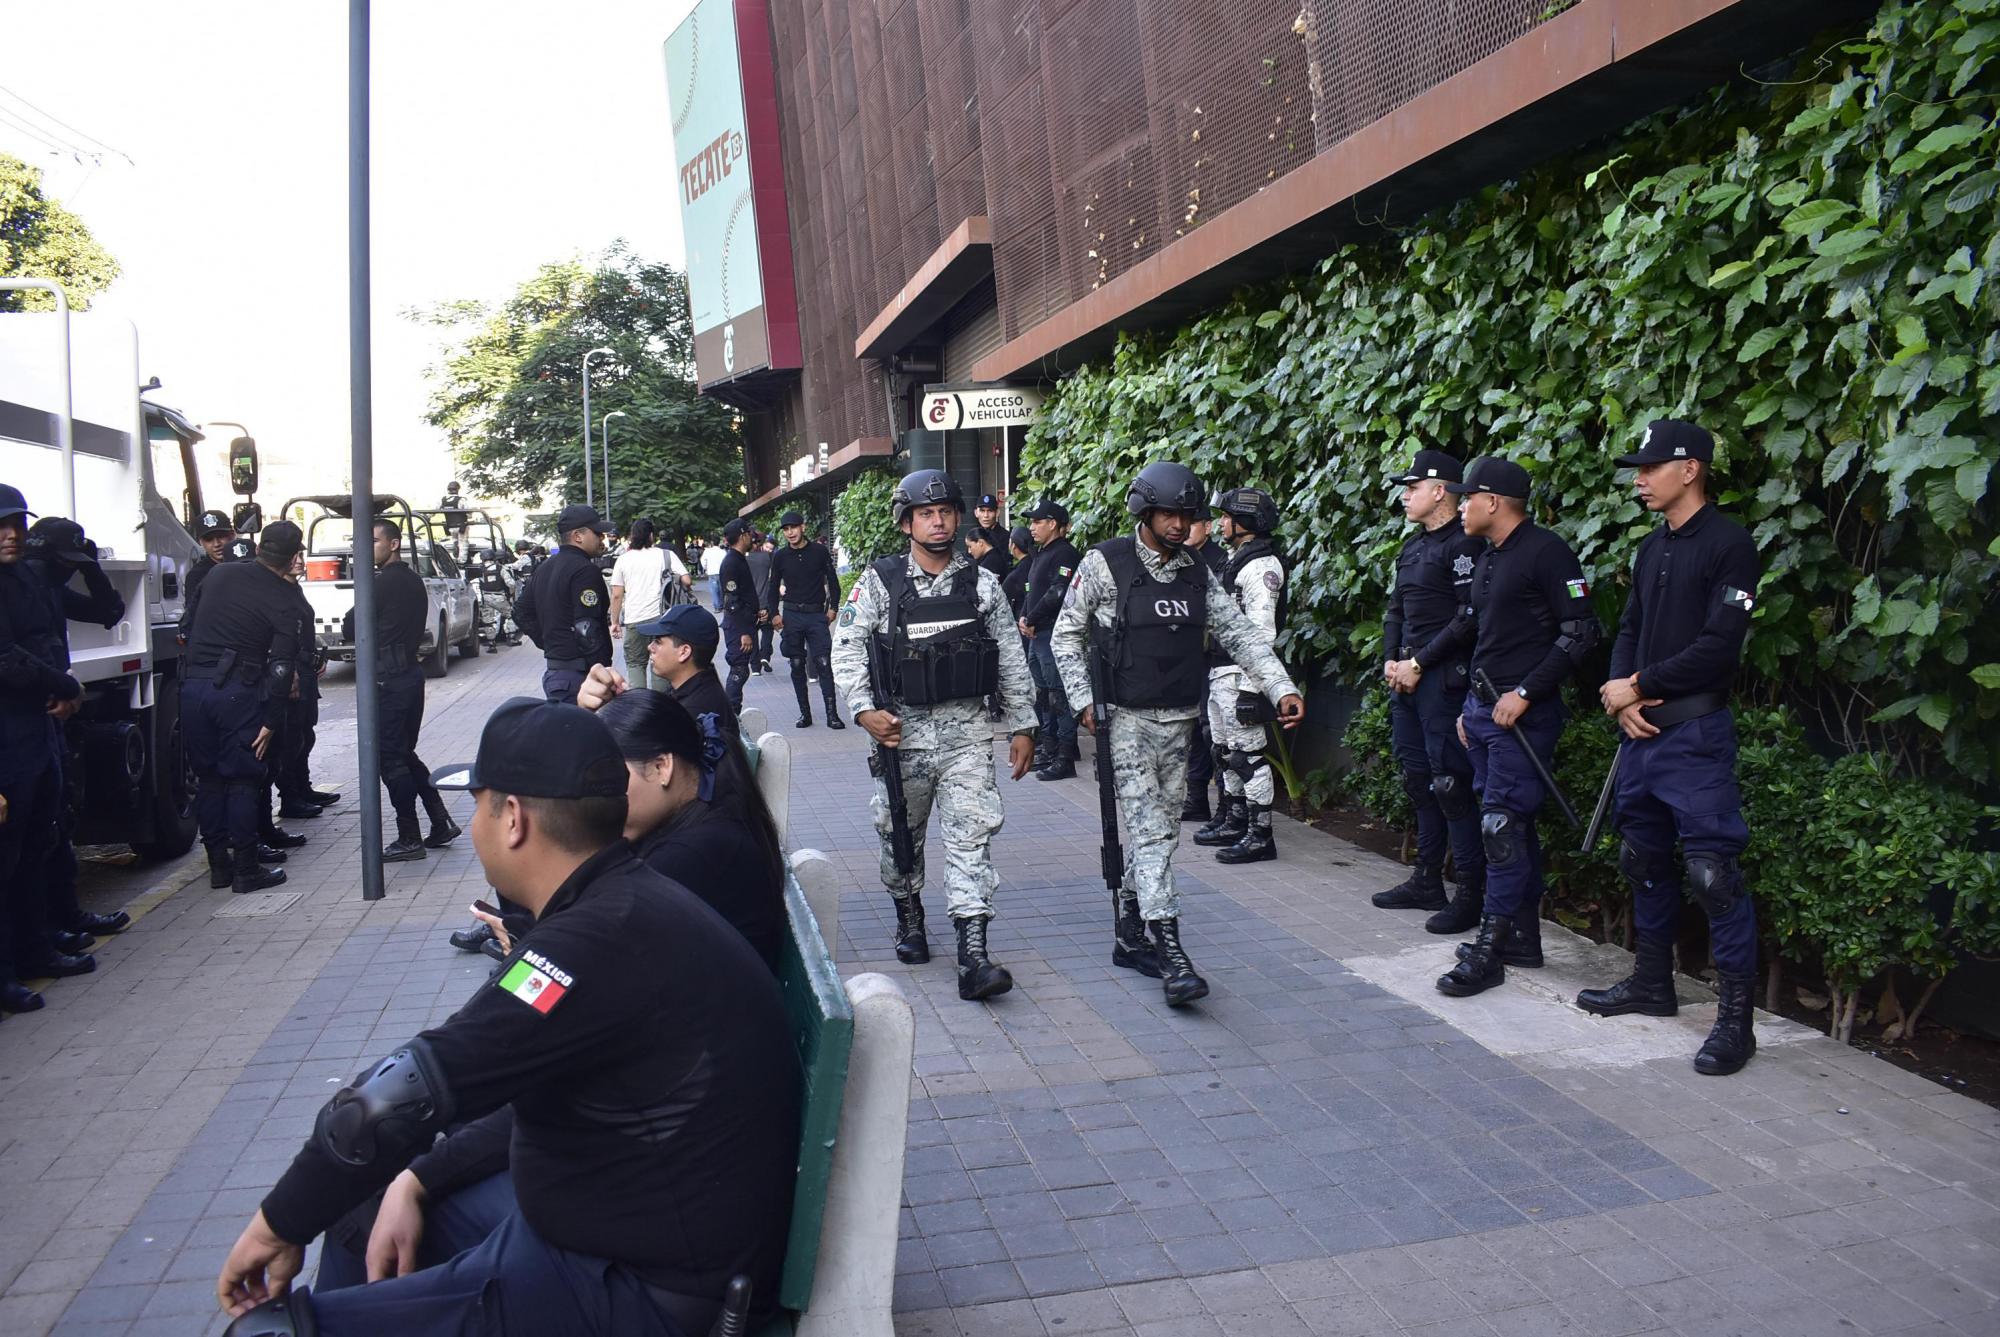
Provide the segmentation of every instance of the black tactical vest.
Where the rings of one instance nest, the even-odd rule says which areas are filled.
[[[888,595],[890,612],[886,631],[875,633],[875,660],[887,678],[876,685],[901,705],[924,707],[954,700],[983,698],[999,690],[998,643],[989,636],[977,599],[979,568],[969,564],[956,572],[948,592],[920,597],[908,575],[906,555],[879,559],[873,566]]]
[[[1133,536],[1121,536],[1096,545],[1109,567],[1118,596],[1117,619],[1110,646],[1111,700],[1118,705],[1141,707],[1193,707],[1205,698],[1207,666],[1203,652],[1208,570],[1199,559],[1180,568],[1171,582],[1156,581],[1145,569]]]

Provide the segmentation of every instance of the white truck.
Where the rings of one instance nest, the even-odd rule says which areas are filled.
[[[422,666],[427,677],[444,678],[453,648],[463,657],[479,656],[478,595],[427,511],[414,513],[401,497],[379,493],[372,498],[375,516],[395,520],[403,532],[402,557],[419,573],[430,597],[429,628],[422,646]],[[354,606],[352,571],[353,533],[352,497],[342,494],[292,497],[275,514],[297,519],[305,533],[305,578],[300,585],[313,608],[316,640],[326,659],[352,662],[356,655],[348,617]]]
[[[183,854],[195,839],[192,772],[182,744],[176,631],[186,573],[201,553],[185,525],[204,505],[192,448],[204,435],[176,411],[142,400],[137,334],[129,321],[87,314],[0,312],[0,478],[21,489],[35,513],[75,519],[100,549],[100,564],[125,600],[126,616],[111,628],[73,622],[69,628],[74,675],[85,687],[84,707],[68,722],[65,777],[78,843],[127,843],[146,860]]]

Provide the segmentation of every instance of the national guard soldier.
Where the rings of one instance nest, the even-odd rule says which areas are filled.
[[[756,635],[760,613],[753,574],[746,557],[755,535],[749,523],[741,518],[729,521],[723,529],[723,556],[714,578],[725,660],[730,670],[724,686],[731,711],[740,714],[743,707],[743,692],[757,656]],[[799,661],[794,661],[795,676],[802,672]],[[826,620],[821,616],[822,630]]]
[[[498,653],[503,645],[516,642],[507,634],[507,620],[516,595],[511,558],[504,549],[490,548],[475,552],[470,573],[474,580],[479,600],[479,622],[488,653]]]
[[[1401,486],[1404,516],[1420,528],[1401,548],[1384,621],[1384,676],[1391,689],[1390,714],[1394,751],[1417,822],[1416,865],[1405,882],[1371,897],[1375,907],[1432,910],[1426,929],[1441,934],[1463,933],[1477,924],[1483,903],[1485,866],[1471,762],[1455,731],[1469,684],[1469,638],[1447,633],[1459,611],[1468,605],[1474,570],[1485,541],[1467,535],[1447,485],[1463,481],[1462,464],[1443,451],[1419,450],[1408,470],[1390,481]],[[1441,873],[1448,841],[1454,872],[1454,893],[1447,904]]]
[[[1217,765],[1224,775],[1224,807],[1216,820],[1193,834],[1196,845],[1218,846],[1217,861],[1232,864],[1272,860],[1276,854],[1270,814],[1275,795],[1274,771],[1265,755],[1267,722],[1274,718],[1262,683],[1217,646],[1210,645],[1207,715]],[[1223,493],[1215,504],[1223,541],[1233,550],[1220,583],[1264,643],[1275,651],[1275,637],[1285,621],[1287,566],[1270,538],[1280,518],[1273,498],[1260,488],[1236,488]]]
[[[845,728],[836,697],[835,681],[829,667],[831,651],[831,626],[841,601],[839,580],[829,549],[808,539],[802,514],[791,510],[780,518],[785,545],[771,557],[771,571],[763,601],[763,613],[779,634],[779,653],[790,661],[792,682],[799,707],[798,728],[811,727],[813,720],[808,691],[808,669],[818,678],[825,703],[828,728]]]
[[[1472,692],[1466,696],[1458,727],[1474,771],[1487,876],[1484,904],[1475,941],[1460,948],[1458,963],[1437,981],[1438,990],[1452,996],[1472,996],[1505,981],[1504,965],[1541,966],[1539,906],[1543,888],[1535,815],[1548,793],[1526,748],[1553,774],[1556,745],[1565,716],[1560,687],[1581,666],[1600,635],[1579,561],[1566,542],[1528,517],[1529,477],[1522,467],[1498,455],[1474,460],[1461,482],[1445,485],[1460,501],[1465,533],[1489,543],[1475,565],[1471,597],[1446,645],[1459,645],[1470,632]],[[1491,684],[1493,699],[1482,698],[1481,683]]]
[[[420,647],[430,625],[430,602],[421,577],[401,558],[402,532],[395,520],[377,519],[373,527],[373,556],[376,566],[376,675],[379,702],[377,718],[381,777],[396,816],[397,837],[381,854],[385,862],[423,860],[428,849],[445,848],[461,833],[415,751],[421,729],[425,701]],[[421,831],[417,814],[419,800],[431,822],[428,836]]]
[[[1640,503],[1666,521],[1642,541],[1601,701],[1625,734],[1614,763],[1616,814],[1623,840],[1619,863],[1635,892],[1636,966],[1629,977],[1607,988],[1581,991],[1577,1005],[1599,1015],[1673,1016],[1678,1010],[1671,961],[1681,890],[1707,914],[1720,987],[1716,1023],[1693,1063],[1699,1073],[1724,1076],[1740,1070],[1755,1052],[1752,996],[1757,964],[1756,914],[1737,861],[1749,841],[1735,773],[1737,741],[1727,699],[1748,631],[1761,569],[1755,542],[1743,527],[1717,510],[1708,493],[1714,446],[1709,432],[1693,423],[1665,418],[1650,423],[1638,451],[1618,457],[1619,466],[1636,468]],[[1684,868],[1676,879],[1674,849],[1678,839]]]
[[[1180,820],[1209,823],[1214,815],[1209,804],[1208,788],[1218,775],[1215,738],[1205,710],[1197,719],[1190,738],[1187,789]],[[1190,524],[1186,547],[1221,580],[1230,559],[1225,544],[1213,539],[1214,512],[1210,503],[1205,499]],[[1220,649],[1212,645],[1207,650],[1210,671],[1232,662]]]
[[[259,863],[258,812],[267,784],[264,758],[284,723],[294,680],[310,653],[300,645],[296,590],[282,575],[304,544],[298,525],[280,520],[262,530],[253,560],[224,562],[206,577],[189,635],[182,696],[184,736],[197,780],[197,812],[201,835],[217,864],[226,858],[234,892],[258,891],[285,882],[286,874]]]
[[[1078,753],[1075,717],[1063,695],[1063,682],[1052,653],[1052,631],[1068,587],[1081,557],[1068,535],[1071,516],[1062,504],[1046,497],[1028,512],[1029,528],[1037,546],[1029,577],[1026,604],[1018,619],[1019,633],[1029,640],[1029,662],[1038,693],[1035,706],[1040,725],[1035,763],[1038,780],[1058,780],[1073,777]]]
[[[544,652],[546,666],[541,682],[546,699],[572,703],[587,672],[594,665],[611,663],[608,588],[595,559],[604,550],[604,536],[611,528],[590,505],[570,505],[561,512],[557,524],[562,541],[556,553],[533,570],[514,608],[516,625]]]
[[[1206,694],[1207,672],[1202,639],[1204,628],[1263,689],[1284,727],[1294,727],[1304,714],[1304,703],[1272,648],[1210,571],[1184,548],[1191,521],[1206,495],[1194,472],[1176,463],[1154,462],[1142,469],[1128,491],[1127,507],[1136,532],[1097,544],[1082,559],[1053,631],[1053,650],[1068,702],[1094,734],[1098,724],[1089,712],[1102,688],[1110,735],[1097,734],[1096,747],[1109,747],[1116,774],[1117,804],[1130,840],[1115,917],[1113,962],[1161,977],[1169,1006],[1186,1005],[1209,993],[1178,938],[1179,898],[1171,871],[1185,786],[1188,742]],[[1098,654],[1102,683],[1094,683],[1090,657]]]
[[[1030,678],[998,579],[953,549],[965,505],[958,484],[941,470],[925,469],[904,477],[892,494],[895,523],[912,540],[908,553],[880,559],[864,570],[838,620],[833,652],[833,673],[849,710],[878,745],[872,810],[882,842],[881,875],[896,904],[896,956],[908,965],[929,961],[923,908],[924,832],[934,804],[945,849],[947,908],[956,929],[959,997],[979,1000],[1009,991],[1013,977],[987,954],[987,931],[997,879],[991,861],[991,841],[1004,822],[983,698],[996,694],[1003,712],[1013,780],[1026,774],[1033,752]],[[907,838],[908,871],[899,867],[898,846]],[[894,810],[891,785],[900,787],[905,809]]]

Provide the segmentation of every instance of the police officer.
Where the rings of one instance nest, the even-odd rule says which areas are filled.
[[[611,663],[608,588],[596,561],[611,527],[588,505],[570,505],[560,513],[557,524],[562,541],[556,553],[534,569],[513,609],[516,623],[544,653],[546,666],[541,680],[545,697],[551,701],[572,702],[590,666]]]
[[[976,523],[965,533],[969,554],[975,543],[981,546],[974,558],[977,564],[1003,578],[1008,574],[1012,564],[1008,553],[1010,530],[999,523],[999,502],[995,494],[983,494],[978,499],[973,512]]]
[[[189,598],[209,572],[226,558],[229,543],[236,535],[233,522],[226,512],[214,508],[200,513],[195,526],[195,535],[202,549],[202,553],[189,570],[183,583],[183,593]]]
[[[272,816],[272,795],[283,796],[286,775],[302,747],[309,747],[317,720],[318,662],[314,611],[298,584],[305,572],[303,551],[294,554],[283,572],[295,620],[299,658],[282,722],[265,753],[265,784],[258,801],[259,859],[266,863],[285,863],[288,850],[308,844],[308,837],[287,832]],[[232,872],[227,863],[218,864],[211,851],[211,886],[229,886]],[[293,805],[295,815],[318,815],[323,805],[307,802]]]
[[[1466,534],[1456,500],[1445,488],[1463,479],[1461,462],[1440,450],[1418,450],[1409,469],[1390,481],[1401,486],[1403,513],[1419,530],[1401,547],[1384,622],[1384,677],[1391,689],[1390,714],[1394,751],[1417,822],[1417,863],[1406,881],[1371,897],[1376,907],[1432,910],[1425,928],[1435,933],[1463,933],[1477,924],[1483,903],[1485,867],[1471,762],[1455,731],[1469,684],[1469,638],[1445,634],[1461,608],[1468,606],[1474,570],[1485,543]],[[1454,871],[1454,893],[1448,903],[1441,874],[1448,840]]]
[[[1208,799],[1208,787],[1218,774],[1214,736],[1205,710],[1197,720],[1190,738],[1187,789],[1180,820],[1208,823],[1214,815]],[[1226,546],[1213,538],[1214,513],[1211,504],[1205,499],[1191,521],[1186,548],[1221,579],[1230,559]],[[1211,671],[1231,662],[1223,652],[1211,645],[1206,652]]]
[[[258,860],[259,805],[264,801],[266,775],[263,759],[283,725],[295,678],[306,653],[300,646],[296,591],[282,575],[304,544],[298,525],[279,520],[263,530],[253,560],[222,562],[204,581],[184,657],[182,701],[184,737],[197,779],[197,817],[214,866],[228,865],[234,892],[256,891],[285,882],[285,872],[264,867]]]
[[[791,510],[780,518],[785,545],[773,555],[770,577],[763,601],[763,613],[779,634],[779,652],[790,661],[792,681],[799,708],[798,728],[810,727],[813,722],[807,687],[808,667],[820,681],[829,729],[845,728],[837,702],[835,683],[828,666],[831,652],[831,625],[841,601],[839,579],[830,553],[824,545],[808,541],[802,514]]]
[[[1673,1016],[1677,1008],[1671,961],[1681,890],[1707,915],[1719,981],[1717,1021],[1693,1064],[1704,1075],[1728,1075],[1741,1069],[1755,1052],[1752,994],[1757,964],[1756,914],[1737,860],[1749,841],[1735,774],[1737,743],[1727,699],[1749,629],[1761,569],[1755,542],[1743,527],[1719,511],[1709,497],[1714,445],[1709,432],[1693,423],[1662,418],[1649,424],[1639,450],[1617,458],[1619,466],[1637,468],[1636,488],[1640,502],[1666,522],[1643,539],[1600,702],[1625,734],[1616,762],[1615,811],[1623,839],[1619,864],[1635,890],[1636,961],[1632,975],[1608,988],[1581,991],[1577,1005],[1599,1015]],[[1676,879],[1674,848],[1678,840],[1683,868]]]
[[[1025,775],[1034,752],[1030,678],[998,579],[954,549],[965,502],[956,481],[942,471],[926,469],[905,476],[891,495],[895,523],[912,540],[908,553],[879,559],[863,572],[839,617],[833,650],[833,675],[855,720],[899,762],[915,867],[906,875],[897,868],[892,843],[894,819],[880,757],[874,759],[873,814],[882,841],[881,874],[897,908],[896,953],[907,965],[929,961],[922,902],[924,834],[934,803],[945,848],[947,909],[956,929],[959,997],[982,1000],[1010,990],[1013,977],[987,954],[987,931],[997,879],[991,860],[991,841],[1005,820],[992,758],[992,727],[985,716],[984,697],[997,696],[1008,732],[1012,779]]]
[[[1465,532],[1489,544],[1475,564],[1470,601],[1445,645],[1455,648],[1470,632],[1472,680],[1489,679],[1498,695],[1493,702],[1468,692],[1458,726],[1472,765],[1481,808],[1480,827],[1486,863],[1486,894],[1476,939],[1460,948],[1457,964],[1437,981],[1438,990],[1452,996],[1474,995],[1505,981],[1504,965],[1541,966],[1539,902],[1544,889],[1535,817],[1547,789],[1521,748],[1529,746],[1553,774],[1556,744],[1566,714],[1559,688],[1582,664],[1600,635],[1579,561],[1566,542],[1528,517],[1529,476],[1518,464],[1497,455],[1474,460],[1461,482],[1446,484],[1447,491],[1460,498]]]
[[[1276,858],[1270,813],[1275,794],[1275,775],[1266,756],[1266,722],[1273,718],[1262,683],[1216,645],[1210,645],[1207,721],[1215,750],[1214,760],[1224,777],[1224,807],[1214,822],[1195,831],[1194,842],[1203,846],[1218,846],[1217,861],[1229,864],[1263,861]],[[1273,498],[1260,488],[1236,488],[1223,493],[1215,505],[1223,541],[1233,550],[1220,582],[1260,637],[1275,651],[1275,639],[1285,620],[1287,565],[1270,538],[1280,518]]]
[[[402,532],[395,520],[376,519],[373,528],[373,558],[376,565],[376,659],[380,772],[396,816],[397,837],[381,854],[385,862],[423,860],[428,849],[445,848],[461,833],[415,750],[421,731],[425,697],[420,648],[430,624],[430,601],[422,579],[402,558]],[[431,824],[428,836],[422,832],[416,812],[420,800]]]
[[[1189,739],[1208,687],[1203,630],[1241,665],[1276,706],[1276,720],[1290,728],[1303,718],[1304,703],[1266,637],[1249,621],[1213,574],[1184,547],[1189,528],[1206,495],[1200,480],[1183,465],[1156,461],[1142,469],[1128,490],[1127,507],[1136,531],[1095,545],[1083,558],[1053,630],[1053,652],[1068,703],[1093,733],[1097,723],[1088,713],[1101,685],[1110,714],[1110,737],[1097,736],[1096,746],[1110,748],[1116,776],[1118,807],[1128,834],[1123,885],[1116,897],[1114,963],[1161,976],[1166,1003],[1178,1007],[1206,996],[1209,990],[1178,938],[1179,897],[1171,871],[1185,786]],[[1094,683],[1089,657],[1100,653],[1100,683]]]
[[[1064,505],[1046,497],[1028,512],[1029,527],[1036,544],[1025,606],[1018,619],[1019,633],[1029,640],[1029,664],[1037,690],[1036,713],[1040,722],[1036,763],[1038,780],[1058,780],[1074,776],[1078,750],[1075,716],[1063,694],[1063,682],[1052,652],[1052,630],[1081,557],[1068,536],[1070,517]]]
[[[748,522],[739,518],[728,522],[722,531],[723,554],[715,579],[722,644],[729,671],[725,688],[731,712],[741,714],[743,693],[756,659],[756,633],[761,610],[757,601],[754,576],[745,557],[755,534]],[[794,674],[803,708],[802,661],[794,659]],[[801,614],[800,627],[812,621],[811,616]],[[821,614],[819,619],[823,631],[826,618]]]
[[[472,791],[475,846],[490,885],[534,914],[533,929],[455,1014],[357,1075],[322,1107],[310,1136],[232,1249],[216,1283],[234,1334],[545,1334],[549,1337],[681,1337],[709,1332],[733,1276],[750,1278],[758,1323],[774,1310],[790,1220],[800,1107],[799,1076],[777,983],[742,936],[685,888],[642,865],[622,838],[629,772],[607,727],[577,707],[515,698],[488,719],[475,762],[437,773],[438,785]],[[291,1288],[309,1242],[325,1233],[318,1292]],[[380,1204],[355,1235],[334,1227],[381,1191]]]
[[[1001,581],[1003,592],[1009,601],[1010,613],[1017,624],[1015,630],[1019,634],[1018,622],[1026,600],[1034,543],[1027,526],[1017,526],[1009,532],[1008,541],[1010,562],[1008,571]]]

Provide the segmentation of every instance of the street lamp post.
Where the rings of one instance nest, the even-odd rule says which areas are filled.
[[[630,416],[623,411],[613,411],[604,415],[600,421],[600,438],[603,462],[605,501],[604,517],[606,521],[614,523],[613,516],[608,424],[612,418]]]
[[[593,485],[594,469],[591,453],[592,435],[590,428],[590,368],[592,359],[599,356],[615,356],[615,350],[601,346],[587,351],[582,360],[583,404],[583,462],[585,467],[586,503],[594,505]]]

